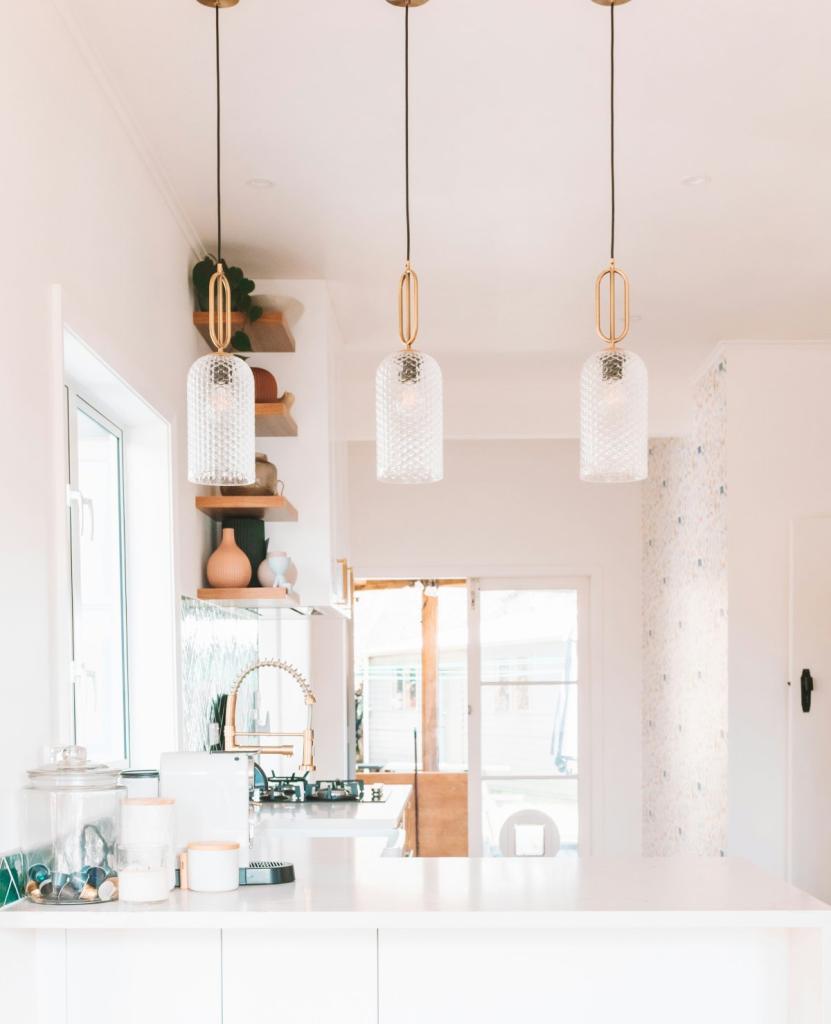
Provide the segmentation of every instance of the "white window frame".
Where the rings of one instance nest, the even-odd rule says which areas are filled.
[[[576,779],[578,791],[578,855],[590,856],[592,848],[592,795],[591,777],[592,755],[591,656],[590,576],[548,576],[513,578],[469,578],[468,583],[468,677],[469,711],[468,760],[468,836],[470,857],[483,856],[482,815],[482,787],[481,696],[482,687],[481,654],[480,596],[481,591],[526,590],[576,590],[578,607],[578,676],[577,680],[578,710],[578,775],[563,776],[554,774],[510,776],[513,780],[550,779]],[[500,779],[504,776],[487,776],[488,779]]]
[[[69,543],[70,627],[71,662],[69,703],[73,742],[78,743],[76,709],[76,692],[85,672],[79,659],[80,627],[76,609],[80,607],[80,557],[82,530],[86,527],[87,503],[79,487],[77,425],[77,416],[80,411],[117,438],[118,443],[119,533],[121,604],[123,713],[123,757],[106,759],[112,767],[126,767],[130,760],[130,692],[128,638],[124,460],[124,433],[122,429],[77,392],[71,384],[65,382],[67,437],[67,523]],[[94,512],[91,521],[94,525]]]

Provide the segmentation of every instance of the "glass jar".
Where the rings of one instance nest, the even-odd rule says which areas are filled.
[[[170,879],[172,873],[171,850],[169,844],[128,843],[119,845],[117,856],[119,887],[119,897],[123,902],[137,903],[160,902],[168,899],[171,890]]]
[[[49,763],[28,771],[29,781],[23,792],[23,845],[25,856],[27,897],[37,903],[83,904],[103,902],[118,898],[116,848],[119,836],[120,805],[127,791],[119,782],[119,770],[89,762],[84,747],[69,746],[51,749]]]

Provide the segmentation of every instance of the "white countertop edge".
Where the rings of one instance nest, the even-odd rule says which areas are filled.
[[[115,931],[167,929],[184,930],[419,930],[442,929],[462,930],[709,929],[737,928],[770,929],[831,929],[831,911],[746,910],[716,911],[408,911],[383,912],[363,911],[205,911],[170,908],[156,909],[114,907],[99,908],[68,908],[61,910],[31,908],[31,912],[0,912],[0,930],[111,930]]]

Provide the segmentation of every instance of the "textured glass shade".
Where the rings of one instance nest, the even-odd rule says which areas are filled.
[[[243,485],[255,482],[255,418],[253,374],[245,362],[235,356],[212,354],[198,359],[190,369],[187,382],[188,442],[188,478],[190,482],[205,485]]]
[[[443,478],[443,411],[442,376],[438,363],[430,356],[420,352],[405,349],[385,358],[376,372],[376,452],[378,480],[392,483],[415,484],[437,482]]]
[[[582,480],[592,482],[632,482],[646,479],[648,474],[648,374],[643,360],[630,350],[607,350],[592,355],[584,364],[581,375],[581,436],[580,475]]]

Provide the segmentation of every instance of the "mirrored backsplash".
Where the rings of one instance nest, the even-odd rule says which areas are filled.
[[[235,678],[258,658],[259,619],[256,613],[245,609],[225,608],[209,602],[183,598],[181,607],[182,681],[182,749],[188,751],[210,750],[209,728],[211,704],[219,694],[227,694]],[[241,705],[240,714],[245,714]]]

